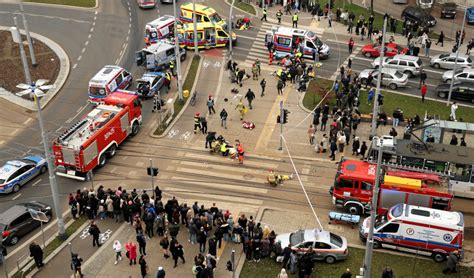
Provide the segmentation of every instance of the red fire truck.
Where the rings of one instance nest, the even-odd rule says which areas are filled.
[[[402,203],[449,211],[451,206],[453,195],[444,181],[438,175],[391,169],[386,169],[380,185],[377,213],[382,214],[386,212],[389,208],[397,204]],[[347,160],[343,159],[339,164],[334,184],[329,191],[332,196],[332,201],[337,207],[344,208],[351,214],[360,214],[369,212],[373,193],[373,187],[375,183],[376,165],[367,162],[356,160]]]
[[[55,158],[55,164],[58,168],[57,175],[63,176],[80,180],[86,180],[88,176],[87,174],[96,167],[101,167],[105,165],[107,160],[115,155],[118,147],[127,137],[136,135],[139,131],[142,121],[142,117],[141,104],[137,95],[127,93],[117,92],[109,95],[96,107],[91,111],[82,119],[67,130],[53,143],[53,150]]]

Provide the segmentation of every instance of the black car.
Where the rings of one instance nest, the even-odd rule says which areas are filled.
[[[468,82],[456,82],[453,84],[453,88],[451,97],[452,99],[456,99],[468,101],[474,103],[474,86],[472,86],[472,83]],[[443,83],[439,85],[438,85],[436,89],[436,90],[438,97],[443,98],[447,98],[448,96],[450,87],[450,83]]]
[[[18,243],[19,239],[41,225],[39,221],[33,219],[30,214],[29,210],[41,211],[46,215],[49,221],[52,217],[52,212],[51,207],[44,203],[35,201],[30,201],[32,202],[16,204],[0,214],[0,232],[2,235],[2,244],[14,245]]]
[[[436,19],[432,16],[430,15],[429,11],[419,8],[421,7],[410,6],[405,8],[402,12],[401,16],[403,20],[408,20],[413,23],[417,23],[421,26],[426,27],[432,27],[436,25]]]
[[[457,4],[455,3],[450,2],[446,3],[443,3],[441,7],[441,18],[455,18],[457,9]]]

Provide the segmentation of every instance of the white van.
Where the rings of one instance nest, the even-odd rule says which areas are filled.
[[[107,65],[102,68],[99,72],[90,79],[89,83],[88,92],[89,100],[93,103],[97,103],[110,94],[117,91],[122,91],[128,88],[131,84],[133,79],[132,75],[128,71],[121,67],[116,65]]]
[[[161,40],[135,53],[135,57],[137,66],[145,66],[147,70],[160,70],[168,65],[172,61],[176,60],[176,49],[174,43],[165,40]],[[179,57],[183,62],[186,58],[186,50],[180,47],[179,50]]]
[[[383,215],[378,215],[376,219],[374,233],[374,248],[384,247],[402,251],[411,252],[431,256],[435,261],[439,262],[443,261],[450,252],[457,250],[462,254],[462,250],[464,230],[464,223],[463,214],[459,212],[452,212],[404,204],[397,204],[391,208]],[[364,220],[359,229],[359,235],[362,240],[365,241],[369,232],[370,216]]]

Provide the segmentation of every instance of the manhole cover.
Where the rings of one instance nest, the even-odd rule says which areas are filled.
[[[254,176],[249,174],[245,174],[243,177],[245,178],[243,179],[250,180],[254,178]]]

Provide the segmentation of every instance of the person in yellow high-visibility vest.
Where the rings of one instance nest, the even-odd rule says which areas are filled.
[[[242,102],[241,100],[237,105],[236,108],[239,111],[240,115],[240,120],[243,120],[244,116],[246,112],[246,108]]]
[[[292,17],[292,27],[294,28],[298,28],[298,20],[299,18],[297,12],[295,12]]]
[[[267,23],[267,12],[266,8],[263,8],[262,16],[261,21],[265,20]]]

